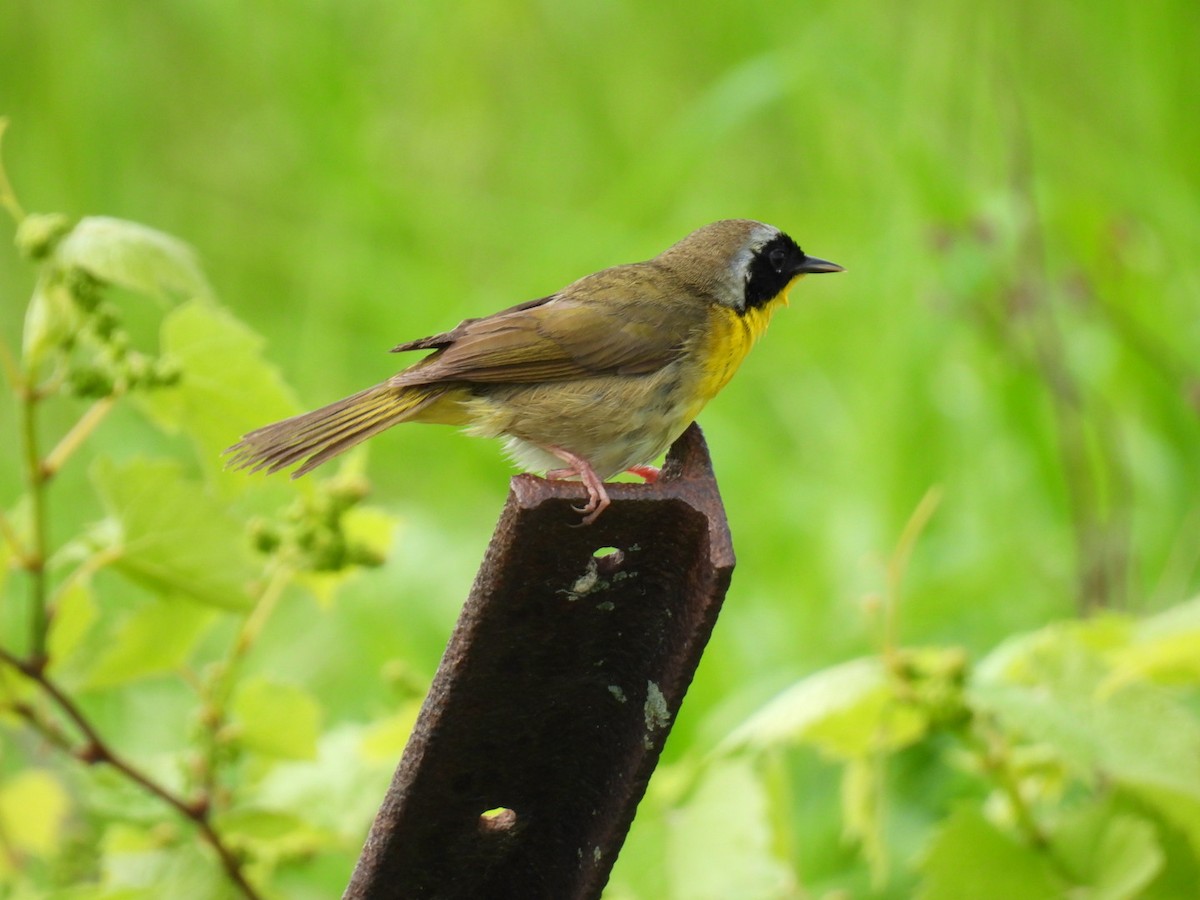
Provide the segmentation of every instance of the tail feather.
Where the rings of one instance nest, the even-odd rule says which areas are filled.
[[[337,446],[344,450],[390,426],[403,420],[389,404],[365,405],[371,402],[368,398],[361,404],[338,410],[320,410],[277,425],[292,425],[288,428],[279,428],[276,435],[263,434],[264,440],[258,448],[260,460],[254,468],[268,467],[270,473],[286,467],[308,456],[325,453],[330,447]],[[294,474],[303,474],[319,463],[310,463]],[[250,442],[258,433],[247,435],[245,442]],[[336,454],[322,455],[322,462]],[[404,412],[416,412],[410,408]],[[324,411],[326,416],[317,416]]]
[[[291,477],[298,477],[365,440],[394,425],[413,418],[442,395],[444,389],[425,387],[396,388],[385,382],[319,409],[265,426],[245,435],[242,440],[224,451],[229,457],[227,464],[231,468],[272,473],[305,459]]]

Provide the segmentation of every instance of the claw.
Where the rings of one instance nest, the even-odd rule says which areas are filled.
[[[545,478],[552,480],[562,480],[573,477],[578,477],[588,492],[588,502],[582,507],[572,506],[573,510],[584,516],[579,524],[583,526],[592,524],[611,503],[601,479],[587,460],[562,448],[547,445],[545,449],[567,463],[569,468],[557,469],[546,472]]]
[[[605,492],[600,497],[592,498],[588,505],[590,508],[595,500],[595,507],[589,512],[586,506],[584,509],[575,508],[577,512],[586,513],[579,524],[582,526],[586,526],[595,522],[598,518],[610,504],[610,500]]]

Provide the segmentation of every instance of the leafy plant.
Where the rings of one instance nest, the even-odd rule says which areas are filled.
[[[1061,621],[1007,640],[976,661],[960,646],[897,648],[890,638],[900,579],[917,535],[933,511],[935,494],[921,503],[888,566],[889,585],[879,605],[883,624],[880,654],[845,662],[798,680],[733,728],[703,761],[684,762],[650,794],[650,821],[638,820],[631,843],[663,852],[656,897],[914,896],[927,900],[1085,897],[1124,900],[1191,896],[1200,873],[1200,597],[1145,618],[1110,612],[1092,618]],[[792,816],[773,807],[806,788],[819,805],[822,793],[791,782],[798,753],[821,771],[840,770],[838,797],[843,844],[860,864],[838,866],[836,852],[809,850],[821,829],[798,833]],[[610,898],[648,896],[630,888],[648,881],[640,849],[619,863]],[[858,870],[866,878],[846,881],[846,873]]]
[[[294,410],[290,392],[260,355],[261,341],[217,304],[191,249],[174,238],[139,224],[111,218],[25,214],[0,169],[0,201],[16,222],[16,247],[38,269],[19,352],[0,344],[5,376],[20,411],[18,434],[4,447],[24,465],[24,492],[0,508],[0,732],[0,887],[39,891],[71,887],[71,898],[190,896],[262,896],[281,868],[357,838],[358,819],[345,828],[311,805],[311,777],[287,777],[288,767],[321,765],[337,736],[324,731],[322,706],[303,686],[249,671],[246,665],[278,605],[292,587],[307,590],[328,603],[355,570],[380,565],[392,523],[390,517],[362,505],[368,486],[351,466],[328,480],[306,484],[284,507],[271,489],[251,490],[222,471],[219,450],[250,425]],[[163,439],[84,463],[89,442],[116,409],[136,409]],[[124,323],[134,304],[151,305],[162,318],[158,347],[139,347]],[[139,691],[155,685],[174,693],[170,722],[140,721]],[[71,467],[86,466],[90,501],[55,504],[55,485]],[[352,740],[342,752],[361,762],[362,745]],[[339,800],[350,800],[343,780]]]

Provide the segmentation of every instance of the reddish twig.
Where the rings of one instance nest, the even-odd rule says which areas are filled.
[[[203,795],[190,802],[168,789],[114,751],[72,698],[63,691],[44,671],[44,666],[36,662],[26,662],[0,647],[0,660],[34,682],[78,729],[85,742],[82,747],[71,748],[58,732],[27,708],[17,708],[16,712],[43,734],[50,738],[52,743],[88,764],[106,764],[192,822],[204,840],[215,852],[227,876],[247,900],[260,900],[261,896],[246,878],[241,860],[211,824],[209,801]]]

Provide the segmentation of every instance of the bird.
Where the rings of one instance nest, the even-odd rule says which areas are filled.
[[[837,263],[807,255],[791,237],[774,226],[747,219],[724,219],[697,229],[649,260],[607,268],[576,280],[552,294],[483,317],[466,319],[447,332],[399,344],[392,352],[432,351],[387,380],[316,410],[258,428],[225,451],[230,468],[274,472],[298,463],[293,479],[402,421],[457,425],[471,435],[503,439],[508,456],[524,471],[543,473],[550,480],[579,479],[588,493],[585,504],[574,507],[584,525],[592,525],[611,503],[604,482],[626,471],[652,483],[659,475],[652,463],[692,423],[709,400],[725,387],[795,285],[804,275],[845,271]]]

